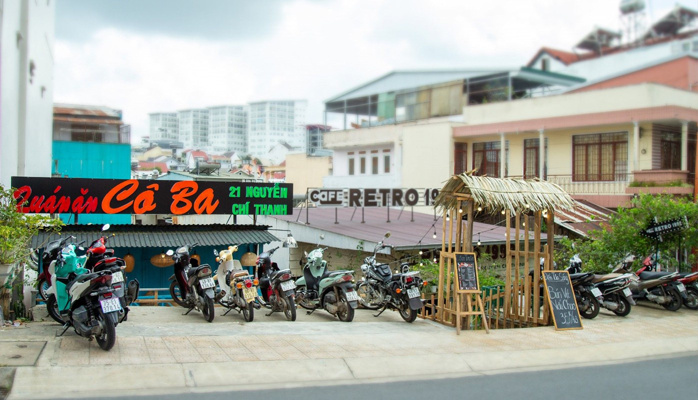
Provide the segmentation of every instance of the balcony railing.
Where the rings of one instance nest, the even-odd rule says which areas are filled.
[[[626,174],[616,174],[608,180],[590,181],[584,181],[576,179],[571,175],[548,175],[547,180],[558,185],[570,195],[625,195],[637,193],[660,193],[683,194],[692,193],[692,189],[689,174],[685,171],[649,170]]]

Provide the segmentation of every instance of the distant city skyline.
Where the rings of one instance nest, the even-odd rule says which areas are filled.
[[[312,124],[324,123],[322,101],[391,71],[413,69],[445,69],[479,67],[518,67],[526,63],[543,46],[569,51],[596,26],[621,31],[619,1],[597,0],[572,0],[562,3],[550,0],[526,0],[518,2],[495,0],[473,4],[452,0],[429,3],[419,0],[377,0],[367,4],[350,0],[317,1],[301,0],[251,2],[164,0],[141,1],[71,0],[56,3],[55,76],[54,102],[102,105],[124,110],[124,122],[132,126],[132,137],[135,142],[149,133],[149,114],[171,110],[202,108],[217,104],[245,104],[259,101],[290,98],[308,100],[305,122]],[[666,14],[678,2],[674,0],[647,0],[645,26]],[[680,0],[678,4],[698,10],[697,0]]]

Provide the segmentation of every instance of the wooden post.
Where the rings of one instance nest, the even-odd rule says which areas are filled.
[[[519,318],[519,313],[520,285],[519,279],[520,273],[520,252],[521,232],[520,228],[521,219],[521,215],[519,211],[516,212],[515,233],[515,243],[514,282],[514,286],[515,290],[512,308],[512,312],[515,316],[518,321]]]
[[[539,261],[541,257],[540,249],[541,239],[541,212],[537,211],[535,214],[534,228],[534,260],[535,260],[533,268],[534,273],[531,287],[533,298],[532,312],[533,316],[533,321],[534,326],[538,326],[538,321],[540,317],[540,298],[539,294],[540,290],[540,268]]]
[[[510,311],[511,289],[512,286],[511,275],[512,270],[511,265],[512,261],[511,250],[511,227],[510,210],[505,210],[506,226],[506,231],[505,236],[506,242],[506,265],[505,288],[503,326],[505,329],[507,326],[507,322],[510,317]]]

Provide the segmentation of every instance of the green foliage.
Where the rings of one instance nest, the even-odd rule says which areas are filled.
[[[25,261],[31,253],[30,242],[31,238],[41,230],[58,231],[63,224],[59,219],[55,219],[42,215],[38,215],[24,214],[17,211],[16,201],[13,196],[14,189],[6,189],[0,184],[0,263],[5,264],[12,264]]]
[[[686,183],[681,180],[673,180],[675,181],[663,182],[659,183],[651,181],[634,181],[627,186],[632,187],[691,187],[692,185]]]
[[[670,253],[677,249],[687,249],[698,247],[698,205],[684,198],[678,198],[667,195],[654,195],[642,194],[632,201],[633,208],[620,208],[617,214],[612,216],[604,228],[590,233],[590,240],[562,240],[556,250],[556,258],[559,268],[566,267],[571,256],[577,253],[581,255],[584,271],[608,272],[629,254],[637,255],[636,262],[638,266],[642,259],[656,250],[654,240],[640,235],[655,217],[659,222],[686,217],[689,227],[681,231],[665,235],[660,246],[664,253],[660,258],[665,265],[676,265],[676,261]],[[691,258],[689,262],[696,261]]]
[[[430,259],[425,258],[421,260],[413,266],[413,270],[419,271],[422,279],[428,282],[428,286],[438,286],[439,267],[438,263],[434,262]]]
[[[492,286],[504,286],[505,282],[493,269],[490,268],[478,271],[478,279],[481,287]]]

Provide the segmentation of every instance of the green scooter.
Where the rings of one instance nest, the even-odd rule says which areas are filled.
[[[331,314],[336,316],[343,322],[352,322],[354,315],[354,309],[358,307],[359,295],[355,292],[353,270],[331,271],[327,270],[327,262],[323,258],[323,254],[326,249],[318,247],[306,255],[306,261],[303,268],[303,276],[296,280],[296,302],[302,307],[309,310],[308,315],[319,308],[323,308]]]

